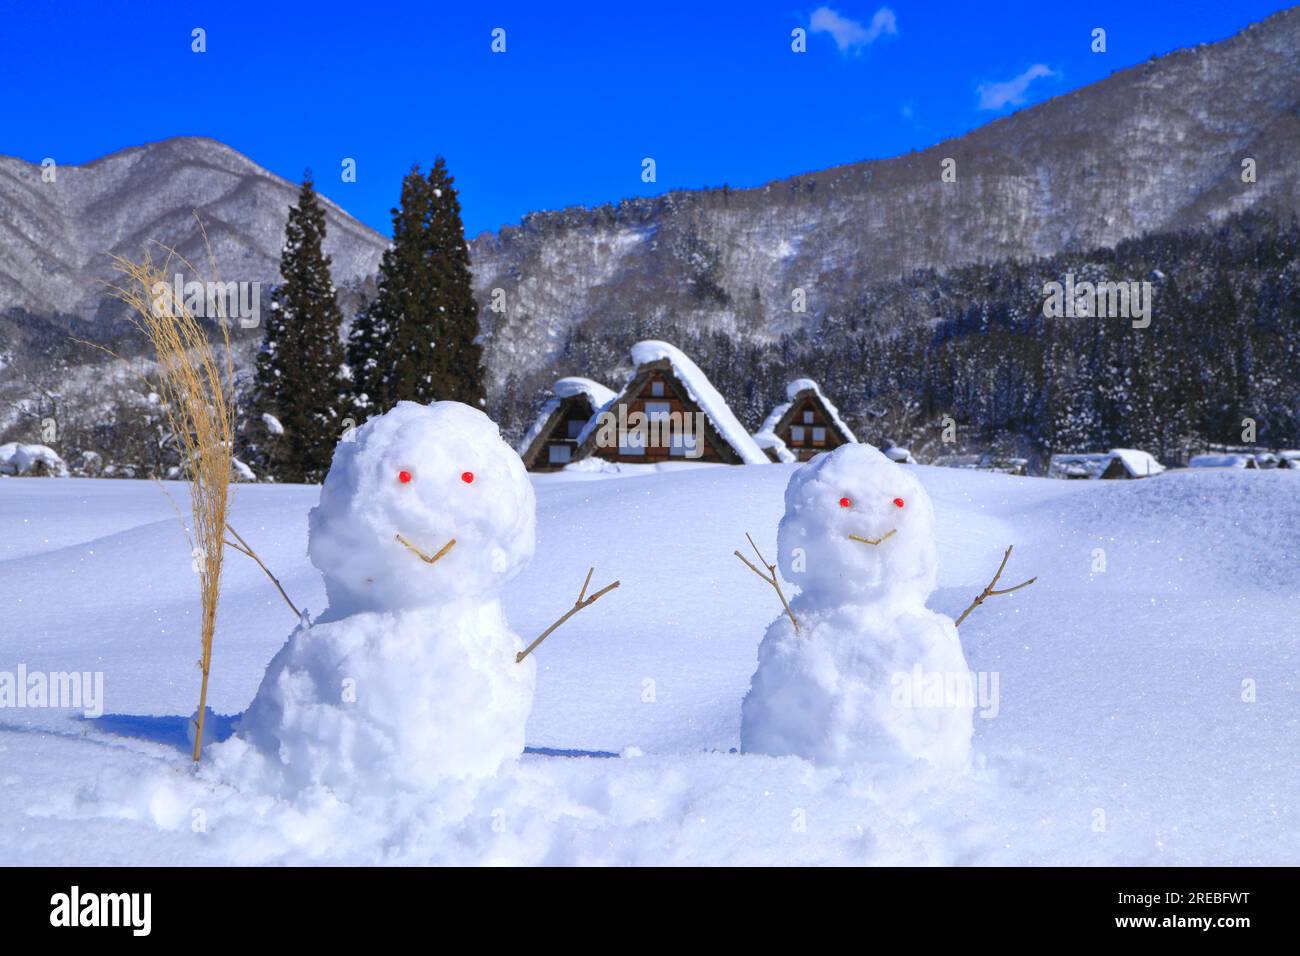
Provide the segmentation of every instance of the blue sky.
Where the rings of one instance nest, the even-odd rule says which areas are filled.
[[[442,153],[458,182],[468,235],[517,222],[525,212],[710,185],[750,186],[797,173],[915,150],[1176,48],[1222,39],[1287,4],[1249,0],[1227,3],[1006,3],[998,5],[932,2],[709,2],[509,3],[282,2],[45,4],[0,0],[0,152],[32,161],[84,162],[124,147],[177,135],[210,135],[290,180],[312,167],[321,191],[363,221],[386,234],[403,172]],[[1090,51],[1092,28],[1107,29],[1107,53]],[[207,53],[191,53],[191,29],[206,29]],[[807,29],[807,53],[791,52],[791,30]],[[344,156],[357,160],[357,182],[340,181]],[[491,30],[506,29],[506,53],[491,53]],[[657,183],[640,180],[645,156],[656,161]]]

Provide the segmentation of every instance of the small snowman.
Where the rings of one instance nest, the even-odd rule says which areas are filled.
[[[485,414],[462,403],[402,403],[356,430],[354,441],[340,442],[309,523],[309,555],[324,577],[329,607],[317,621],[300,624],[272,661],[235,737],[215,748],[218,768],[256,756],[279,790],[293,792],[319,785],[338,793],[399,788],[426,790],[444,781],[484,779],[521,754],[535,687],[535,661],[519,657],[524,645],[508,626],[500,601],[502,588],[531,558],[535,543],[535,497],[524,466]]]
[[[846,444],[799,467],[788,483],[778,535],[778,562],[783,577],[801,588],[784,615],[769,626],[758,650],[758,665],[742,707],[741,745],[744,752],[799,756],[827,765],[906,763],[919,759],[946,770],[960,770],[968,764],[973,725],[970,674],[953,620],[925,607],[937,579],[934,508],[911,469],[895,463],[870,444]],[[898,688],[919,672],[939,693],[901,702]],[[775,587],[775,569],[768,566]]]

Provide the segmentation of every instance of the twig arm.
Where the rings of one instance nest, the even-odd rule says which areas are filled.
[[[771,583],[770,579],[764,574],[739,552],[739,550],[735,550],[733,553],[748,567],[765,582]]]
[[[574,605],[544,631],[521,652],[516,655],[516,663],[520,663],[534,650],[553,632],[566,621],[578,612],[594,603],[606,594],[620,586],[621,582],[617,580],[596,592],[589,597],[585,597],[587,587],[594,572],[594,567],[589,570],[577,600]]]
[[[286,603],[297,617],[301,619],[301,613],[291,600],[278,580],[260,558],[227,521],[225,527],[235,538],[240,543],[236,544],[228,540],[224,543],[254,560],[275,586]]]
[[[1013,587],[1002,589],[994,589],[1004,571],[1014,546],[1012,545],[1007,548],[997,571],[990,582],[961,615],[955,622],[955,626],[959,627],[975,608],[981,605],[988,597],[1008,594],[1033,584],[1037,580],[1036,576]]]
[[[767,563],[750,535],[746,531],[746,536],[761,564],[769,570],[765,575],[737,550],[733,552],[739,559],[766,583],[775,589],[786,613],[789,617],[797,635],[800,631],[799,624],[781,588],[775,565]]]

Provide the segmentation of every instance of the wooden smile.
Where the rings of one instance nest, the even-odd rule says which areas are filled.
[[[430,556],[407,540],[404,536],[399,533],[396,536],[396,540],[419,557],[423,561],[429,564],[433,564],[446,555],[456,543],[456,539],[452,538],[437,552],[434,555]]]
[[[897,529],[892,529],[880,537],[874,539],[853,534],[849,534],[847,538],[869,545],[878,545],[892,536],[896,533]]]

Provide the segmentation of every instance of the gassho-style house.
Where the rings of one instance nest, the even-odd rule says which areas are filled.
[[[693,361],[670,343],[652,340],[638,342],[631,350],[634,372],[622,391],[598,411],[579,434],[576,458],[591,456],[614,462],[647,464],[675,460],[730,464],[767,464],[769,460],[731,411],[728,405]]]

